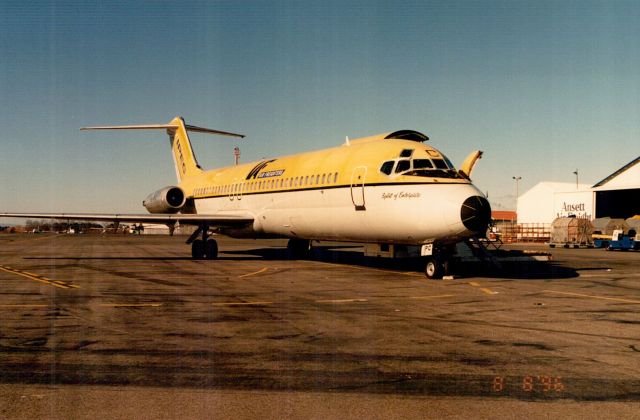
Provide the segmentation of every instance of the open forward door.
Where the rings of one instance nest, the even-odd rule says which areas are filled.
[[[477,150],[467,156],[460,167],[459,172],[464,176],[470,179],[472,171],[476,163],[482,156],[484,152]]]

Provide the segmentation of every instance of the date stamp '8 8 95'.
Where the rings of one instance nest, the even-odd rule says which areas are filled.
[[[509,391],[540,392],[547,393],[561,393],[566,389],[561,377],[553,376],[537,375],[539,376],[526,376],[519,378],[499,376],[494,377],[492,383],[491,388],[493,392],[498,393]]]

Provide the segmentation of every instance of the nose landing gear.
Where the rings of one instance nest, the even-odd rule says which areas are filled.
[[[450,259],[445,259],[443,260],[439,258],[430,258],[426,260],[425,269],[425,274],[428,279],[441,279],[442,277],[450,274]]]
[[[425,274],[427,278],[432,279],[440,279],[443,275],[443,267],[439,260],[433,258],[429,258],[426,263],[425,268]]]
[[[451,260],[456,248],[446,247],[438,247],[434,246],[432,254],[426,258],[424,273],[428,279],[440,279],[444,276],[449,275],[451,271]]]

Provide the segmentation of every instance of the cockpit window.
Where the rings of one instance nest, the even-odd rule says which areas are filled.
[[[383,163],[380,169],[381,172],[387,175],[389,175],[392,173],[395,162],[393,161],[388,161]]]
[[[382,164],[380,171],[385,174],[394,176],[401,175],[437,178],[451,178],[458,179],[462,177],[447,158],[443,154],[441,159],[439,153],[437,158],[398,159],[394,161],[387,161]],[[401,157],[409,153],[413,154],[413,149],[406,149],[401,152]]]
[[[413,162],[413,169],[426,169],[433,168],[433,163],[428,159],[414,159]]]
[[[443,159],[433,159],[433,161],[435,165],[436,168],[441,169],[449,169],[449,168],[446,163]]]
[[[400,154],[400,157],[403,158],[407,158],[412,156],[414,149],[403,149]]]
[[[400,173],[409,170],[411,167],[410,160],[400,160],[397,165],[396,168],[395,172],[398,173]]]
[[[449,159],[443,154],[442,156],[445,161],[450,169],[455,169],[455,167]]]

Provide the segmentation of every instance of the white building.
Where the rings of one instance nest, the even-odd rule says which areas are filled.
[[[589,184],[580,184],[576,187],[575,183],[541,182],[518,197],[517,206],[517,223],[522,224],[550,224],[558,217],[564,217],[573,215],[577,217],[593,219],[594,211],[594,195]]]
[[[558,217],[575,216],[592,220],[596,218],[604,217],[621,218],[625,219],[640,214],[640,156],[594,185],[569,183],[549,182],[541,182],[520,196],[517,201],[517,224],[550,224]]]
[[[155,224],[145,223],[141,225],[144,227],[140,234],[151,235],[171,235],[172,233],[170,228],[165,224]],[[196,226],[190,225],[181,225],[178,223],[175,227],[174,234],[179,235],[190,235],[196,230]]]
[[[627,164],[601,181],[595,184],[592,188],[595,193],[595,198],[596,204],[595,213],[596,217],[628,218],[636,215],[640,215],[640,156]]]
[[[141,225],[144,227],[141,233],[145,235],[170,235],[170,228],[165,224],[155,224],[145,223]]]

